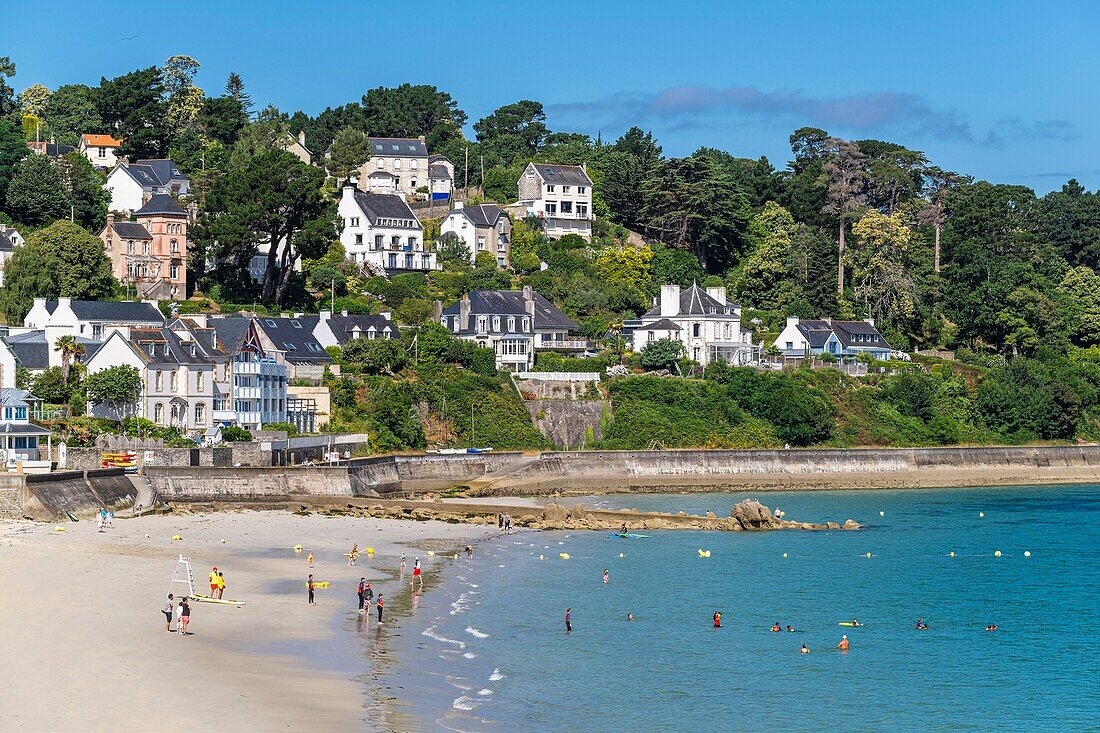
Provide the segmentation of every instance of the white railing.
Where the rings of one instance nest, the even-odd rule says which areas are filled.
[[[592,348],[594,345],[592,341],[580,339],[562,340],[544,339],[537,343],[537,348],[542,349],[584,350]]]
[[[551,381],[580,381],[584,382],[593,381],[600,381],[600,374],[597,372],[526,372],[513,375],[513,379],[537,379]]]

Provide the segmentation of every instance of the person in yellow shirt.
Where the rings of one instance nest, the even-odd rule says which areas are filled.
[[[223,573],[219,571],[217,574],[217,593],[216,597],[220,599],[224,596],[225,584]]]
[[[218,570],[216,566],[214,566],[209,574],[209,581],[211,592],[211,597],[217,598],[218,584]]]

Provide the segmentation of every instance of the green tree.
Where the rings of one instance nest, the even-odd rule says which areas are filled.
[[[99,89],[80,84],[61,85],[48,99],[43,110],[43,116],[48,126],[59,144],[77,145],[82,134],[89,133],[102,133],[108,130],[102,118],[98,104]]]
[[[85,347],[77,341],[75,336],[70,334],[61,336],[55,341],[54,348],[61,353],[61,363],[60,367],[63,384],[67,387],[69,382],[69,378],[71,365],[74,358],[78,358],[85,353]]]
[[[57,159],[55,165],[71,201],[73,219],[91,232],[100,232],[105,225],[110,199],[110,195],[104,187],[104,179],[87,158],[76,150]]]
[[[459,138],[467,117],[450,94],[439,90],[435,86],[403,84],[394,88],[379,87],[369,90],[362,98],[361,112],[362,126],[350,125],[378,137],[416,137],[424,134],[428,148],[435,150],[445,141]],[[340,124],[335,130],[348,125]]]
[[[867,176],[863,166],[865,157],[859,147],[855,143],[831,137],[825,141],[826,157],[822,167],[826,188],[826,197],[822,212],[834,215],[838,222],[838,248],[837,293],[841,296],[844,292],[845,274],[845,233],[849,219],[862,208],[864,199],[864,188]]]
[[[60,405],[69,404],[74,393],[83,392],[80,390],[79,369],[66,380],[61,367],[49,367],[40,374],[34,377],[28,387],[33,394],[49,404]]]
[[[218,260],[234,264],[238,271],[244,271],[262,242],[287,243],[284,247],[271,246],[267,255],[261,297],[265,304],[284,304],[291,274],[299,257],[316,258],[323,254],[337,234],[336,206],[321,190],[324,174],[320,169],[306,165],[293,155],[282,150],[275,149],[258,152],[242,168],[234,170],[216,183],[204,202],[193,238]]]
[[[1100,275],[1089,267],[1079,266],[1068,270],[1059,287],[1064,305],[1066,324],[1069,337],[1078,345],[1085,346],[1100,344]]]
[[[18,109],[14,91],[6,80],[16,75],[16,66],[8,56],[0,56],[0,118],[8,117],[13,112]]]
[[[51,92],[48,87],[41,84],[33,84],[22,91],[18,97],[18,102],[20,110],[24,115],[32,115],[39,118],[43,118],[46,106],[48,102]]]
[[[648,289],[651,283],[651,270],[652,250],[648,245],[637,247],[628,246],[618,247],[606,247],[597,253],[594,263],[596,273],[606,283],[612,285],[625,285],[643,290]]]
[[[325,161],[325,166],[329,174],[337,179],[338,186],[342,181],[348,181],[353,176],[358,174],[361,166],[371,158],[371,151],[369,139],[365,133],[350,127],[346,127],[336,133],[330,148],[330,154]]]
[[[225,87],[225,96],[236,101],[246,115],[250,113],[252,105],[252,99],[245,89],[245,86],[239,74],[235,72],[230,72]]]
[[[889,216],[893,215],[900,206],[915,199],[922,192],[928,160],[922,152],[910,150],[899,144],[876,140],[861,140],[856,143],[865,160],[866,179],[864,191],[866,205],[878,209]]]
[[[241,131],[248,121],[247,115],[240,101],[230,95],[225,97],[209,98],[204,100],[196,118],[196,124],[205,142],[216,142],[229,149],[234,145]]]
[[[447,232],[440,237],[435,248],[440,262],[444,265],[455,265],[466,267],[470,265],[472,256],[470,248],[462,238],[456,232]]]
[[[942,231],[948,217],[948,211],[946,203],[952,191],[965,181],[963,176],[933,166],[925,169],[924,174],[927,181],[928,199],[924,206],[918,211],[918,219],[922,225],[932,226],[934,231],[934,272],[938,274],[941,270],[941,243]]]
[[[6,201],[6,191],[19,163],[27,154],[26,140],[20,128],[5,119],[0,119],[0,202]]]
[[[1050,192],[1038,202],[1036,227],[1038,236],[1055,247],[1062,258],[1072,265],[1085,265],[1094,269],[1100,269],[1100,192],[1088,193],[1077,180],[1072,179],[1059,190]]]
[[[361,338],[345,343],[342,349],[342,357],[344,361],[361,367],[365,372],[373,374],[393,374],[404,368],[407,358],[405,347],[400,339],[376,339],[370,340]]]
[[[170,136],[177,137],[192,129],[203,106],[205,96],[202,90],[194,84],[194,79],[201,65],[197,60],[185,55],[173,55],[166,60],[161,72],[165,96],[164,123]]]
[[[507,166],[521,159],[533,156],[540,150],[549,132],[545,122],[546,116],[540,101],[522,100],[515,103],[503,106],[474,124],[474,130],[478,141],[482,146],[487,165],[494,166],[500,165]]]
[[[69,214],[72,201],[61,177],[50,158],[44,155],[27,155],[18,165],[6,192],[6,209],[17,221],[34,226],[42,226]]]
[[[690,287],[693,282],[700,281],[706,276],[697,257],[689,251],[662,246],[652,246],[651,275],[654,285],[670,284],[678,284],[683,288]]]
[[[649,342],[641,349],[641,363],[643,367],[650,369],[673,369],[677,360],[683,355],[684,349],[683,344],[677,340],[665,338]]]
[[[758,236],[759,244],[745,260],[736,281],[736,292],[744,304],[754,307],[765,307],[775,303],[777,290],[789,275],[793,241],[798,228],[791,214],[777,203],[770,200],[755,218],[753,224]]]
[[[250,431],[236,426],[226,426],[221,429],[223,442],[252,442],[252,435]]]
[[[88,399],[92,404],[105,406],[111,414],[119,418],[130,416],[134,412],[142,387],[142,375],[136,368],[126,365],[117,365],[89,374],[85,380],[85,387]]]
[[[160,71],[156,66],[128,73],[111,80],[102,77],[96,100],[104,124],[117,137],[121,137],[123,143],[119,153],[139,158],[161,158],[168,152],[170,134],[165,125],[165,85]]]
[[[5,265],[3,286],[0,290],[0,304],[9,323],[21,323],[36,297],[51,299],[66,297],[79,300],[95,300],[110,297],[117,285],[111,273],[111,263],[105,254],[102,241],[79,226],[65,219],[30,234],[24,245],[16,249]]]
[[[912,316],[914,309],[914,284],[906,266],[910,245],[911,233],[898,214],[887,216],[871,208],[853,227],[854,244],[845,254],[851,272],[856,296],[877,319],[891,321]]]

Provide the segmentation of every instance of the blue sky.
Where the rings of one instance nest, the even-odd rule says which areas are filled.
[[[743,3],[556,0],[549,4],[488,1],[440,3],[332,2],[281,2],[100,3],[91,12],[86,2],[55,0],[47,5],[5,3],[0,15],[7,27],[2,51],[18,64],[13,85],[88,83],[158,63],[179,52],[203,63],[198,82],[209,91],[220,91],[230,70],[240,73],[256,103],[312,113],[359,98],[370,87],[408,82],[433,84],[451,93],[473,121],[504,104],[528,97],[544,102],[552,129],[589,132],[612,140],[633,123],[653,130],[669,155],[685,155],[703,144],[752,158],[766,155],[781,169],[789,158],[788,134],[802,125],[818,126],[844,137],[885,139],[925,151],[936,164],[997,182],[1022,183],[1044,193],[1074,176],[1091,189],[1100,188],[1100,42],[1100,2],[1039,3],[924,0],[920,3],[782,1]]]

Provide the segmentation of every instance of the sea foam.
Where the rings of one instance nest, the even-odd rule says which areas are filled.
[[[484,638],[488,638],[490,635],[475,628],[471,626],[465,628],[466,632],[477,638],[483,639]]]

